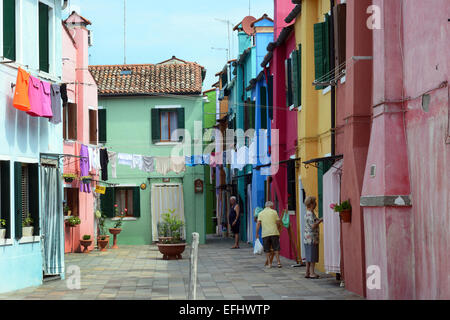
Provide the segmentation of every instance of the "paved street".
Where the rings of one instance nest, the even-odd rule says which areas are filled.
[[[25,299],[30,300],[49,299],[53,300],[132,299],[186,299],[189,280],[189,247],[185,252],[181,261],[163,261],[156,246],[123,246],[115,251],[111,249],[104,253],[95,250],[89,254],[66,254],[66,269],[75,264],[81,268],[81,290],[68,290],[66,281],[50,281],[39,287],[35,287],[0,295],[0,299]],[[304,279],[305,268],[291,268],[292,261],[282,258],[283,268],[264,269],[264,256],[253,256],[252,247],[243,243],[240,250],[231,250],[232,240],[211,237],[206,245],[201,245],[199,249],[198,300],[229,300],[332,299],[362,299],[340,287],[334,277],[319,273],[322,278],[315,280]]]

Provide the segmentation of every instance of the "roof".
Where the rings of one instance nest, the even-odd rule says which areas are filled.
[[[273,22],[274,22],[273,19],[270,18],[267,14],[263,14],[263,16],[251,23],[251,27],[255,27],[253,26],[260,21],[265,20],[265,19],[270,21]]]
[[[172,56],[172,58],[165,60],[159,63],[156,64],[174,64],[187,63],[187,61],[180,59],[175,56]]]
[[[87,19],[80,15],[75,11],[72,11],[72,12],[69,17],[65,20],[64,19],[64,23],[68,23],[68,21],[73,15],[77,15],[86,25],[91,25],[92,23]]]
[[[189,62],[184,64],[146,64],[124,65],[103,65],[89,66],[89,69],[98,85],[98,95],[103,96],[143,95],[166,94],[202,94],[202,88],[204,68],[196,63]],[[123,71],[131,72],[131,74],[121,74]]]
[[[77,47],[76,43],[73,37],[69,31],[69,28],[68,30],[66,23],[65,25],[64,21],[62,21],[62,26],[65,31],[67,34],[69,38],[75,47]]]

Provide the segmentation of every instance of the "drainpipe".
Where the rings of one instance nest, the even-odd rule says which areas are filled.
[[[335,102],[336,92],[336,86],[332,85],[331,88],[331,155],[334,156],[336,155],[336,137],[335,133],[336,121],[336,112],[335,108],[336,106]],[[333,9],[335,4],[335,0],[330,0],[331,15],[330,22],[330,66],[331,70],[335,70],[335,57],[334,24],[334,18]],[[334,72],[332,75],[333,79],[335,77]]]

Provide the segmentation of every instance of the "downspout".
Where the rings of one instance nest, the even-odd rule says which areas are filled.
[[[335,101],[336,97],[336,86],[332,84],[331,87],[331,155],[334,156],[336,155],[336,138],[335,134],[336,122],[336,105]],[[334,9],[335,2],[334,0],[330,0],[330,13],[331,11],[330,23],[330,69],[333,70],[335,69],[335,53],[334,20],[333,7]],[[335,77],[334,72],[332,74],[333,79]]]

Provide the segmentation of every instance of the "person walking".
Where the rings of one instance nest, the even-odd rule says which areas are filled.
[[[317,279],[320,277],[314,272],[315,265],[318,261],[319,257],[319,226],[323,221],[323,219],[318,219],[314,212],[317,205],[315,197],[307,197],[305,200],[305,205],[307,210],[305,217],[304,239],[306,262],[306,273],[305,278],[313,279]]]
[[[237,199],[235,196],[231,196],[233,197],[230,197],[230,201],[231,207],[230,205],[229,224],[231,225],[231,229],[234,235],[235,240],[235,244],[234,245],[231,249],[239,249],[239,243],[240,221],[240,208],[238,204],[237,203]]]
[[[272,248],[277,259],[278,269],[282,267],[280,259],[280,240],[279,240],[281,228],[282,227],[280,219],[277,212],[273,210],[274,204],[268,200],[265,205],[265,209],[259,213],[257,218],[258,222],[256,228],[256,235],[259,240],[259,230],[262,226],[262,239],[264,251],[266,254],[266,265],[268,268],[272,268],[273,253],[270,252]]]

